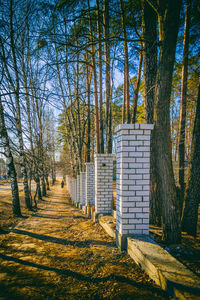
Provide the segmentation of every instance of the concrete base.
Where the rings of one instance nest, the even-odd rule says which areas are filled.
[[[82,208],[83,215],[84,213],[86,216],[87,212],[87,207],[83,205]]]
[[[128,253],[134,260],[161,288],[169,293],[173,297],[177,299],[197,299],[200,294],[200,278],[178,261],[165,250],[154,242],[150,237],[138,236],[135,239],[128,238]]]
[[[132,237],[132,238],[136,236],[134,235],[122,235],[118,232],[116,230],[115,235],[116,239],[116,243],[117,247],[121,249],[123,251],[127,251],[127,241],[128,237]]]
[[[108,235],[115,239],[115,234],[116,224],[114,218],[109,216],[102,216],[104,217],[99,217],[99,223],[104,229],[107,233]]]

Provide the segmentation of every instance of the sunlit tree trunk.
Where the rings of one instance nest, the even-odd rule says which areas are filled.
[[[182,230],[195,237],[197,233],[198,210],[200,195],[200,85],[199,83],[198,90],[197,105],[196,109],[196,113],[193,132],[192,145],[190,160],[187,179],[186,190],[185,205],[183,217],[182,222]]]
[[[171,142],[170,131],[170,100],[172,84],[172,77],[174,64],[177,39],[179,24],[181,4],[181,0],[177,0],[175,6],[173,0],[168,0],[170,1],[160,3],[158,16],[159,28],[159,42],[160,46],[159,59],[159,65],[157,75],[155,101],[155,128],[156,132],[155,136],[157,151],[157,168],[160,180],[160,194],[162,201],[163,235],[164,240],[169,244],[179,243],[181,239],[181,234],[179,218],[179,212],[177,200],[177,196],[172,164]]]
[[[126,122],[124,121],[126,120],[129,125],[130,122],[130,113],[129,104],[130,100],[129,91],[129,70],[128,53],[127,36],[126,27],[126,23],[124,3],[123,0],[120,0],[121,14],[121,21],[123,33],[124,55],[124,80],[123,95],[123,99],[122,118],[122,123]],[[126,114],[126,119],[125,116],[125,112]]]
[[[133,105],[133,111],[132,122],[133,124],[136,123],[137,108],[138,100],[139,89],[141,80],[141,75],[143,59],[143,55],[142,50],[141,50],[139,62],[137,78],[135,84],[134,92]]]
[[[90,12],[88,13],[89,25],[90,36],[92,59],[93,77],[94,94],[95,110],[95,124],[96,142],[96,153],[100,153],[100,148],[99,131],[99,108],[98,99],[97,80],[96,66],[95,55],[95,50],[94,39],[92,31],[91,16]],[[90,10],[90,7],[89,0],[88,1],[88,7]]]
[[[144,45],[143,58],[144,62],[143,75],[144,81],[145,99],[145,119],[148,124],[154,124],[154,105],[155,91],[157,68],[157,17],[156,13],[152,7],[144,0],[142,3],[142,20]],[[157,149],[155,141],[155,129],[151,136],[151,159],[150,163],[151,167],[150,188],[150,222],[157,225],[161,225],[160,194],[159,184],[160,180],[156,165],[157,161]]]
[[[183,42],[183,60],[182,75],[181,96],[180,116],[179,119],[179,149],[178,154],[179,152],[179,175],[180,197],[180,215],[182,214],[182,210],[184,198],[185,182],[185,175],[184,177],[185,169],[184,167],[185,163],[185,134],[186,118],[186,114],[187,92],[187,85],[188,69],[188,65],[189,43],[189,38],[191,11],[191,0],[187,0],[186,8],[185,21],[184,41]]]
[[[102,24],[100,9],[99,0],[96,1],[97,5],[97,24],[98,42],[98,55],[99,73],[99,120],[100,138],[100,152],[103,153],[104,153],[104,134],[103,115],[103,101],[102,82],[102,32],[101,27],[102,29],[101,22]]]
[[[108,153],[112,153],[112,126],[111,122],[112,118],[111,101],[111,89],[110,68],[110,53],[109,32],[109,0],[103,0],[103,4],[104,12],[103,16],[104,18],[104,38],[105,42],[104,46],[105,56],[105,101],[106,105],[105,118],[106,140],[106,152]]]
[[[13,65],[15,77],[15,87],[14,91],[16,110],[16,128],[18,136],[20,148],[20,156],[21,160],[20,160],[22,171],[23,176],[23,180],[25,199],[26,207],[31,210],[31,204],[30,193],[28,185],[28,179],[26,165],[26,159],[24,149],[24,145],[22,132],[21,119],[20,105],[19,94],[19,87],[20,82],[18,64],[17,66],[16,50],[14,42],[14,38],[13,17],[13,0],[10,0],[9,15],[10,38],[10,43],[12,58]]]
[[[18,217],[22,216],[21,215],[18,186],[17,180],[17,176],[16,172],[13,158],[12,153],[10,147],[9,139],[5,123],[3,106],[2,104],[1,95],[0,98],[0,135],[6,158],[7,168],[8,166],[8,174],[10,179],[12,195],[12,204],[13,214]]]

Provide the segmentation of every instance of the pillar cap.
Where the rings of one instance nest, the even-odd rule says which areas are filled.
[[[115,133],[116,133],[122,130],[136,130],[134,129],[141,130],[153,130],[154,126],[154,124],[122,124],[118,125],[115,129]]]

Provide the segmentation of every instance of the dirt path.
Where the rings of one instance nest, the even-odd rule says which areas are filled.
[[[116,247],[113,239],[108,236],[99,225],[94,223],[85,216],[77,209],[70,205],[66,190],[57,185],[49,192],[49,196],[39,204],[39,209],[37,213],[33,213],[31,217],[22,220],[9,234],[1,235],[0,248],[0,299],[30,299],[123,299],[167,299],[167,297],[160,289],[156,287],[148,277],[139,269],[128,255],[119,251]]]

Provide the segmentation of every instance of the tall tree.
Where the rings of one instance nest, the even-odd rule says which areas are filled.
[[[99,0],[96,0],[97,10],[97,24],[98,42],[98,55],[99,73],[99,118],[100,142],[100,152],[103,153],[104,153],[104,133],[103,114],[103,100],[102,81],[102,23],[101,10]]]
[[[130,121],[130,112],[129,103],[130,99],[129,92],[129,70],[128,51],[127,37],[126,24],[125,9],[123,0],[120,0],[121,14],[121,22],[123,33],[124,54],[124,78],[123,95],[123,99],[122,118],[122,123],[126,122],[124,121],[126,120],[129,125]],[[125,114],[126,112],[126,116],[125,118]]]
[[[192,0],[187,0],[186,6],[185,21],[184,39],[183,42],[183,61],[182,74],[181,95],[180,113],[179,124],[179,175],[180,197],[180,215],[182,214],[182,210],[184,198],[185,182],[185,175],[184,177],[185,169],[185,136],[186,118],[186,114],[187,92],[187,88],[188,66],[189,44],[190,29],[191,9]]]
[[[103,12],[104,22],[104,36],[105,44],[104,42],[105,60],[105,102],[106,106],[105,115],[105,119],[106,139],[106,152],[108,153],[112,153],[112,123],[111,125],[112,120],[111,99],[111,88],[110,67],[110,51],[109,30],[109,0],[103,0],[103,6],[104,14]]]
[[[13,156],[11,151],[9,139],[6,127],[4,115],[4,111],[2,103],[1,96],[0,97],[0,136],[4,150],[4,151],[6,158],[8,170],[8,174],[10,179],[12,194],[12,204],[13,214],[18,217],[22,216],[21,215],[18,186],[17,180],[17,176],[14,163]]]
[[[186,232],[191,235],[196,236],[197,232],[198,210],[199,203],[200,187],[200,85],[199,83],[198,90],[196,113],[193,132],[192,145],[191,152],[190,161],[188,169],[188,178],[186,188],[185,207],[182,222],[182,230]]]
[[[144,99],[145,103],[145,117],[147,124],[154,124],[154,110],[155,88],[156,84],[157,64],[157,15],[155,11],[151,5],[145,0],[142,3],[142,17],[143,37],[144,43],[143,41],[144,49],[143,53],[144,59],[144,68],[143,72],[145,95]],[[156,163],[157,159],[157,149],[155,141],[155,133],[153,130],[151,138],[151,162],[150,193],[150,222],[154,224],[161,225],[160,196],[159,181],[160,183],[159,175],[157,171]]]
[[[155,3],[154,8],[158,14],[159,34],[159,44],[160,48],[159,55],[159,64],[157,72],[155,102],[155,136],[157,151],[157,159],[156,163],[160,181],[160,187],[162,200],[161,205],[162,205],[163,235],[164,239],[167,243],[172,244],[180,242],[181,238],[181,234],[179,218],[179,213],[177,199],[176,188],[173,171],[172,162],[171,146],[170,127],[170,100],[172,85],[172,78],[175,56],[176,45],[179,26],[181,4],[181,0],[177,0],[176,5],[174,5],[174,0],[169,0],[164,2],[162,0],[157,6]],[[148,2],[152,5],[151,1]]]

